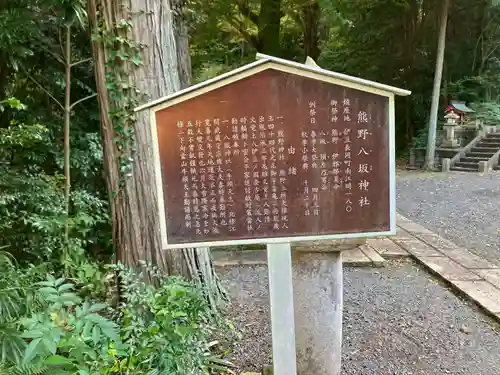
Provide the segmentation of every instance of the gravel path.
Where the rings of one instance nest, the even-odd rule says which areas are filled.
[[[399,175],[397,181],[397,208],[399,212],[427,228],[487,259],[494,263],[500,264],[500,173],[496,172],[481,176],[476,173],[434,173],[406,172]]]
[[[500,327],[489,318],[485,316],[474,306],[457,297],[409,260],[399,262],[389,262],[383,269],[365,268],[345,268],[345,282],[343,375],[439,375],[443,374],[466,375],[498,375],[500,371]],[[270,329],[267,283],[267,270],[265,266],[250,267],[231,267],[217,270],[233,298],[232,314],[239,328],[244,329],[244,340],[236,346],[233,360],[244,370],[260,370],[263,364],[271,364]]]

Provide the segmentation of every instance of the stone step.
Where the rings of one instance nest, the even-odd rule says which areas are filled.
[[[494,154],[490,152],[485,153],[483,152],[469,152],[464,156],[469,157],[479,157],[483,158],[488,159]]]
[[[488,136],[488,135],[484,137],[480,140],[483,141],[492,141],[496,142],[500,141],[500,136],[495,136],[497,135],[492,136]]]
[[[456,166],[452,167],[449,169],[453,171],[472,172],[478,172],[478,169],[461,167],[454,167]]]
[[[470,156],[467,154],[465,155],[467,156],[460,158],[459,162],[472,162],[477,163],[480,161],[487,161],[489,160],[489,156]]]
[[[490,155],[492,155],[498,151],[500,149],[493,147],[486,147],[480,146],[476,146],[471,149],[471,152],[477,152],[490,153]]]
[[[482,139],[477,145],[476,143],[476,148],[477,146],[482,147],[494,147],[500,149],[500,140],[490,140]]]
[[[476,170],[478,170],[479,165],[478,162],[465,162],[459,161],[454,164],[454,168],[455,167],[472,168]]]
[[[499,143],[498,147],[493,144],[486,144],[482,143],[484,144],[477,145],[473,148],[479,148],[486,149],[490,150],[487,152],[491,152],[496,153],[499,149],[500,151],[500,145]]]
[[[493,165],[493,170],[500,170],[500,165],[495,165],[494,167]]]

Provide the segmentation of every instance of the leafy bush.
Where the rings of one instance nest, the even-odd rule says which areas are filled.
[[[487,124],[495,125],[500,124],[500,105],[495,102],[477,102],[470,105],[476,112],[477,117],[483,120]]]
[[[149,268],[148,273],[153,276],[157,286],[145,283],[142,276],[120,266],[110,266],[111,273],[120,272],[121,303],[117,311],[105,303],[97,303],[89,297],[82,298],[81,289],[64,277],[57,278],[49,274],[45,280],[41,281],[42,268],[32,268],[31,272],[17,268],[6,254],[0,266],[2,273],[0,277],[0,367],[1,374],[18,375],[40,373],[66,375],[74,374],[89,375],[127,374],[190,375],[212,374],[214,370],[228,371],[230,364],[212,352],[217,342],[211,340],[219,330],[217,322],[200,288],[177,277],[162,277],[157,270]]]
[[[31,266],[21,269],[17,267],[11,255],[5,252],[0,252],[0,363],[4,363],[11,362],[17,364],[21,363],[21,359],[26,347],[25,341],[20,337],[21,319],[35,311],[40,307],[40,302],[36,295],[36,288],[33,281],[39,281],[46,270],[43,265],[36,267]]]
[[[211,348],[218,343],[209,339],[217,333],[217,327],[213,324],[215,318],[202,290],[198,287],[177,277],[164,277],[157,270],[150,268],[145,269],[149,275],[153,277],[156,287],[143,281],[143,275],[137,275],[132,271],[119,267],[121,279],[121,293],[123,299],[119,319],[122,323],[123,341],[132,349],[126,362],[137,370],[145,371],[154,369],[160,374],[198,375],[205,374],[210,374],[212,370],[227,371],[230,364],[212,354]]]
[[[102,373],[102,370],[113,367],[114,359],[110,354],[119,349],[119,329],[115,323],[101,315],[109,307],[105,304],[92,304],[88,300],[82,301],[79,296],[75,293],[73,284],[65,282],[63,278],[56,279],[50,275],[46,281],[40,282],[38,291],[43,302],[43,309],[22,321],[24,328],[23,338],[30,340],[23,357],[22,365],[35,364],[47,367],[48,373],[57,370],[59,375]]]
[[[60,247],[60,234],[64,223],[64,205],[62,191],[61,179],[58,175],[49,176],[39,167],[33,165],[32,160],[40,157],[38,152],[39,148],[47,145],[47,129],[40,125],[28,125],[18,124],[0,130],[0,245],[8,246],[7,251],[12,251],[17,259],[47,258],[55,249]]]
[[[418,129],[417,134],[414,138],[413,136],[412,144],[413,142],[413,147],[418,148],[420,148],[427,147],[428,135],[428,127],[424,127],[426,128]]]
[[[13,122],[8,128],[0,129],[0,246],[7,246],[5,250],[12,253],[16,259],[28,261],[44,261],[58,256],[63,248],[63,234],[65,223],[69,220],[71,248],[83,251],[92,246],[99,248],[109,247],[109,214],[108,205],[106,201],[84,189],[76,187],[71,194],[71,217],[66,217],[63,189],[64,177],[57,173],[47,173],[46,166],[48,157],[46,150],[53,148],[47,127],[40,125],[28,125]]]

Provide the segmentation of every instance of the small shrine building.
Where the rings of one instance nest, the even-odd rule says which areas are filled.
[[[446,107],[445,112],[445,118],[449,119],[450,118],[456,119],[456,121],[460,126],[466,123],[470,120],[468,116],[475,111],[470,108],[466,106],[465,102],[457,101],[451,101],[451,103]]]

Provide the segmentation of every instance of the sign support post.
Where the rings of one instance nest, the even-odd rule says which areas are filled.
[[[267,248],[271,317],[272,331],[273,363],[274,375],[296,375],[295,325],[294,320],[293,288],[291,256],[291,243],[282,243],[280,244],[268,244]]]
[[[342,324],[343,322],[343,275],[342,252],[338,252],[333,254],[335,258],[332,270],[333,280],[334,312],[334,318],[332,324],[332,328],[334,332],[332,336],[332,342],[335,349],[336,349],[333,354],[333,365],[334,371],[340,375],[341,371],[342,344],[343,330]]]
[[[341,375],[342,326],[343,298],[342,251],[309,251],[299,248],[294,249],[292,257],[294,288],[294,297],[297,371],[298,375]]]

